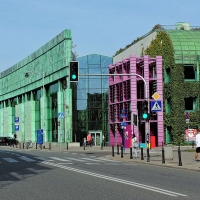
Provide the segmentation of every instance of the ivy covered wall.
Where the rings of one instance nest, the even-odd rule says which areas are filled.
[[[164,123],[166,130],[170,130],[172,142],[174,144],[178,144],[179,140],[183,145],[184,141],[184,137],[185,129],[187,128],[185,120],[185,100],[183,99],[190,97],[197,98],[197,102],[198,104],[194,111],[195,112],[190,112],[190,128],[198,128],[200,120],[199,103],[199,81],[187,82],[184,81],[184,63],[180,64],[176,64],[174,58],[174,53],[175,55],[173,44],[171,39],[169,35],[164,31],[160,31],[157,35],[155,40],[153,40],[148,48],[143,51],[143,54],[148,55],[151,57],[155,57],[157,55],[161,55],[163,58],[163,75],[164,79],[169,79],[169,81],[163,80],[164,91],[164,95],[163,99],[170,99],[170,112],[168,113],[165,112],[165,104],[164,107]],[[194,65],[194,71],[199,65],[197,59],[194,63],[190,63]]]

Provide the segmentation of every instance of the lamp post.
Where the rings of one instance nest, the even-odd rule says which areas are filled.
[[[45,148],[45,115],[44,111],[45,113],[44,102],[44,96],[45,98],[44,92],[44,88],[45,90],[44,85],[44,81],[45,73],[43,70],[42,75],[42,82],[43,94],[42,92],[43,99],[42,103],[43,111],[42,121],[43,121],[41,124],[41,129],[43,129],[43,144]],[[29,77],[29,73],[36,74],[41,74],[41,72],[30,71],[26,71],[25,76],[27,78]]]

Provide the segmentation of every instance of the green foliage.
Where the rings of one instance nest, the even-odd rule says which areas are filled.
[[[164,85],[164,99],[171,98],[171,113],[164,113],[164,125],[167,127],[172,127],[171,131],[173,140],[173,144],[178,144],[179,142],[184,145],[184,134],[187,127],[185,121],[185,103],[184,99],[190,97],[198,97],[199,89],[199,82],[184,82],[184,66],[180,64],[175,64],[174,59],[174,51],[171,39],[167,33],[163,31],[160,31],[147,49],[144,50],[144,54],[153,57],[160,55],[163,57],[163,76],[164,74],[164,69],[170,69],[170,82],[165,84]],[[200,111],[196,111],[191,113],[190,114],[190,128],[195,128],[199,126],[200,116]],[[194,65],[194,69],[196,69],[196,65]],[[159,26],[154,28],[159,29]]]

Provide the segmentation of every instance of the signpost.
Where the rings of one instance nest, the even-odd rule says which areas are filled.
[[[15,131],[19,131],[20,130],[19,121],[20,120],[18,116],[17,118],[15,115],[14,120],[14,125],[15,129],[14,127]]]

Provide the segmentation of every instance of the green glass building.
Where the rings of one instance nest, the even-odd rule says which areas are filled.
[[[68,79],[69,63],[70,61],[75,59],[72,52],[72,39],[70,30],[65,30],[39,49],[15,65],[0,73],[0,136],[11,136],[16,132],[18,141],[25,141],[29,140],[36,141],[36,134],[38,129],[43,129],[44,135],[44,141],[59,142],[72,142],[72,93]],[[62,113],[63,118],[59,120],[58,113]],[[58,121],[60,122],[60,126],[58,126]],[[20,120],[14,120],[15,118]]]
[[[109,110],[108,101],[108,86],[109,88],[108,76],[80,76],[78,84],[73,84],[73,102],[72,100],[74,110],[73,111],[73,129],[74,141],[82,143],[84,137],[91,133],[93,140],[93,145],[99,146],[102,141],[105,145],[109,140],[109,127],[108,108]],[[108,67],[112,62],[112,57],[96,54],[85,55],[76,59],[79,63],[79,73],[83,75],[86,74],[108,74]]]

